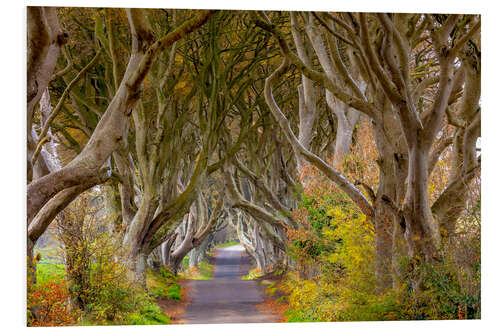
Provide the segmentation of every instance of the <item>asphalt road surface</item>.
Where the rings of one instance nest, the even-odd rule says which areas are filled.
[[[248,273],[248,258],[244,253],[244,248],[240,245],[218,249],[216,255],[215,271],[212,280],[189,280],[189,286],[190,290],[189,295],[191,301],[182,317],[183,321],[188,324],[229,323],[264,323],[277,322],[278,318],[270,314],[260,312],[255,306],[263,301],[263,287],[251,280],[241,280],[241,275]]]

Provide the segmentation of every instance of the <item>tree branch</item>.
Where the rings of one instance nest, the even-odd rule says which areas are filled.
[[[265,98],[268,105],[292,147],[293,147],[294,151],[302,156],[310,163],[322,171],[326,176],[337,184],[361,209],[367,216],[372,217],[374,213],[373,208],[363,194],[340,173],[329,165],[319,157],[308,150],[299,142],[290,127],[288,120],[275,102],[272,92],[272,85],[276,79],[284,73],[288,65],[286,57],[280,67],[275,70],[265,81]]]

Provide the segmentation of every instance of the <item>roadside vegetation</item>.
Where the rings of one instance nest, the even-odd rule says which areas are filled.
[[[179,273],[179,276],[185,279],[200,279],[204,280],[211,279],[213,275],[214,271],[214,266],[206,260],[200,261],[197,266],[189,266],[189,258],[185,257],[183,261],[183,271]],[[209,258],[211,256],[208,254]]]
[[[401,256],[396,263],[400,275],[396,277],[394,288],[383,293],[377,292],[377,281],[374,264],[375,258],[375,245],[374,228],[363,213],[341,192],[332,187],[324,186],[329,182],[322,182],[306,189],[299,207],[294,213],[306,231],[297,232],[289,230],[288,252],[296,266],[290,266],[277,282],[266,281],[266,292],[270,297],[279,289],[283,293],[272,299],[275,304],[286,308],[284,314],[287,322],[340,321],[364,321],[446,319],[480,319],[481,308],[480,277],[480,242],[479,223],[480,200],[475,201],[466,215],[459,222],[461,232],[457,239],[445,244],[442,250],[444,254],[442,261],[434,265],[421,265],[415,273],[421,276],[422,289],[418,292],[412,292],[413,276],[408,275],[410,262],[409,257]],[[251,278],[261,277],[251,270]]]
[[[169,324],[169,318],[156,303],[157,297],[165,297],[180,300],[180,287],[173,279],[169,281],[166,277],[155,272],[148,272],[148,289],[147,293],[127,282],[117,280],[108,274],[104,274],[100,277],[109,283],[101,283],[105,281],[99,280],[99,284],[88,286],[85,293],[88,300],[83,309],[76,308],[67,301],[73,297],[72,293],[78,292],[75,285],[70,289],[65,270],[64,265],[60,264],[42,263],[37,266],[37,281],[28,293],[28,326],[109,325],[138,325]]]
[[[126,325],[168,324],[169,319],[155,302],[158,297],[165,297],[180,300],[180,287],[176,282],[176,278],[163,267],[158,272],[148,269],[145,288],[139,286],[132,280],[124,263],[117,260],[120,251],[112,241],[113,237],[105,227],[106,220],[98,214],[99,206],[91,201],[87,195],[74,202],[58,217],[53,232],[61,247],[42,248],[35,258],[37,260],[36,281],[28,290],[28,326],[95,325]],[[50,253],[51,257],[44,259],[42,253]]]

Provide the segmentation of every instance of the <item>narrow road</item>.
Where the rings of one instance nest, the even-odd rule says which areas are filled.
[[[190,290],[189,295],[191,301],[182,317],[187,324],[226,323],[262,323],[277,322],[278,318],[270,314],[263,313],[257,310],[255,306],[263,301],[263,288],[254,281],[250,280],[240,280],[243,272],[242,265],[247,268],[244,273],[248,272],[248,258],[244,253],[244,248],[240,245],[218,249],[216,255],[216,261],[214,275],[212,279],[208,280],[192,280],[188,281]]]

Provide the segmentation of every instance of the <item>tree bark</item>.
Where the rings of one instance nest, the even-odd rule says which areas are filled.
[[[32,165],[32,156],[36,149],[38,142],[36,138],[32,135],[33,125],[34,108],[40,100],[47,88],[59,57],[60,49],[67,41],[67,34],[63,32],[59,24],[55,7],[27,7],[27,106],[27,182],[30,183],[34,177],[39,177],[47,174],[49,170],[43,160],[39,161]],[[33,172],[36,170],[38,171],[34,176]]]

